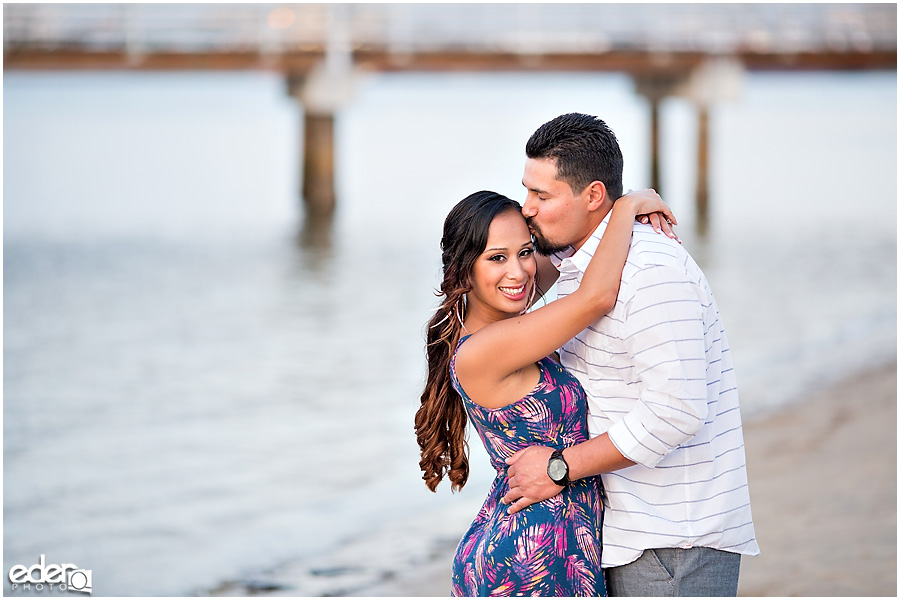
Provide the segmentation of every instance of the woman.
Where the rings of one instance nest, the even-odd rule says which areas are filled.
[[[518,450],[537,443],[561,449],[587,440],[586,400],[579,382],[548,355],[614,306],[636,215],[658,212],[675,221],[668,208],[653,191],[623,197],[615,203],[609,225],[577,291],[526,315],[537,289],[535,256],[531,236],[517,202],[492,192],[478,192],[462,200],[446,218],[441,246],[444,277],[440,289],[445,298],[429,324],[427,336],[428,376],[415,422],[424,480],[432,492],[446,474],[454,490],[462,488],[468,478],[465,433],[468,412],[498,474],[482,508],[458,547],[453,568],[452,591],[455,596],[515,595],[592,596],[607,594],[600,564],[600,536],[602,508],[600,477],[591,477],[569,483],[559,495],[510,516],[500,499],[508,490],[504,460]]]

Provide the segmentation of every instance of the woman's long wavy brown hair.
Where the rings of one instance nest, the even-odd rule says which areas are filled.
[[[472,287],[472,269],[477,258],[486,248],[490,224],[496,216],[510,210],[521,212],[521,206],[516,202],[495,192],[480,191],[465,198],[452,209],[445,220],[441,243],[443,271],[443,280],[436,295],[443,298],[427,326],[426,345],[428,371],[420,406],[415,417],[415,429],[421,453],[420,466],[423,472],[423,479],[430,490],[434,492],[445,475],[449,477],[453,491],[459,491],[465,484],[469,474],[466,434],[467,417],[461,398],[451,385],[450,362],[459,340],[465,313],[465,295]]]

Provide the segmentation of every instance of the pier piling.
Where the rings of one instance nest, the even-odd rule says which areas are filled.
[[[288,93],[299,102],[303,110],[303,133],[302,196],[308,212],[315,216],[328,216],[334,212],[336,205],[335,170],[335,120],[337,112],[351,100],[355,84],[355,76],[349,68],[345,70],[329,69],[327,65],[319,64],[307,73],[289,75],[287,79]]]
[[[303,172],[302,194],[308,211],[320,216],[329,215],[334,212],[336,199],[334,181],[334,114],[304,113],[304,140],[302,174]]]
[[[697,129],[697,156],[696,163],[697,167],[696,186],[696,207],[697,229],[699,233],[704,234],[708,228],[709,218],[709,188],[708,184],[709,170],[708,166],[709,158],[709,109],[704,103],[698,106]]]

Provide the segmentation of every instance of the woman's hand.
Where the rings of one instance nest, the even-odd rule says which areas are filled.
[[[681,241],[674,232],[672,226],[677,225],[677,221],[670,209],[656,192],[652,188],[638,191],[630,191],[618,201],[628,200],[636,215],[637,220],[644,224],[650,224],[657,233],[663,233],[672,239],[681,243]]]
[[[674,232],[672,225],[678,224],[674,221],[669,221],[662,212],[656,212],[648,214],[640,215],[636,219],[643,224],[650,224],[657,233],[663,233],[679,243],[683,243],[681,241]]]

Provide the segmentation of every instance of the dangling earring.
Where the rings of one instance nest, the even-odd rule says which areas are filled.
[[[534,299],[536,294],[537,284],[537,275],[536,273],[532,283],[532,288],[529,300],[524,309],[520,313],[520,315],[524,315],[533,305]]]
[[[456,315],[461,327],[465,330],[465,326],[463,320],[463,315],[465,314],[467,306],[467,299],[465,294],[462,294],[455,304],[455,311]],[[462,310],[460,310],[460,305],[462,305]]]

